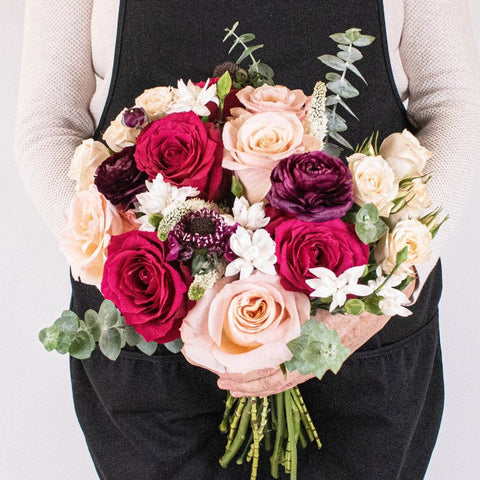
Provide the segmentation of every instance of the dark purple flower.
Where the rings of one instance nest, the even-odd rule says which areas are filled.
[[[212,209],[204,208],[200,210],[186,214],[169,233],[167,239],[167,243],[169,248],[168,261],[179,259],[184,260],[190,260],[196,250],[206,250],[210,256],[214,256],[218,258],[225,256],[229,256],[230,251],[229,246],[229,240],[232,234],[236,231],[238,224],[228,225],[220,214]]]
[[[353,191],[351,174],[347,166],[339,159],[318,151],[296,154],[281,160],[272,172],[271,177],[272,186],[266,197],[270,204],[277,209],[294,214],[299,219],[305,221],[322,222],[342,217],[351,207],[353,203]]]
[[[121,205],[124,209],[128,209],[129,205],[134,201],[137,194],[146,191],[145,181],[148,179],[148,175],[144,172],[139,171],[136,165],[134,157],[135,147],[127,147],[109,157],[97,168],[94,182],[98,189],[108,200],[115,205]]]
[[[129,128],[143,128],[148,122],[148,118],[146,113],[144,109],[140,107],[132,107],[134,108],[125,109],[122,114],[122,124]]]

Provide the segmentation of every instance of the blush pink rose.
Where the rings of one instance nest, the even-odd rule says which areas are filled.
[[[306,295],[296,292],[288,292],[281,286],[279,277],[257,272],[244,280],[231,281],[231,278],[223,278],[201,299],[185,318],[180,332],[185,345],[182,352],[190,363],[210,370],[218,374],[227,373],[245,373],[264,368],[275,368],[293,356],[286,344],[300,335],[301,325],[310,318],[310,301]]]
[[[278,85],[273,86],[265,84],[257,88],[250,86],[246,86],[237,93],[237,97],[244,106],[246,110],[252,113],[286,111],[295,113],[300,120],[303,120],[305,116],[305,108],[308,98],[301,89],[291,90],[284,86]]]
[[[60,248],[71,267],[73,278],[79,278],[83,283],[95,285],[100,284],[103,274],[104,266],[107,254],[107,249],[112,235],[119,235],[134,228],[129,219],[123,216],[93,185],[87,190],[76,192],[66,213],[67,224],[61,233]]]
[[[318,267],[324,267],[333,271],[338,276],[350,267],[368,264],[369,246],[360,241],[355,232],[354,225],[345,223],[339,219],[322,222],[307,222],[296,219],[282,219],[276,218],[266,228],[275,239],[277,260],[276,269],[281,278],[281,285],[288,290],[302,292],[308,295],[313,291],[304,281],[315,277],[309,270]]]

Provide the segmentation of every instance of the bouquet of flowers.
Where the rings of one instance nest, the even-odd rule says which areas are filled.
[[[424,165],[430,155],[408,131],[392,134],[377,148],[375,135],[363,142],[345,162],[331,154],[349,143],[340,135],[345,123],[336,110],[343,105],[352,86],[345,78],[347,68],[363,78],[353,62],[363,57],[357,47],[369,45],[374,39],[354,28],[331,36],[341,46],[338,57],[326,55],[319,59],[344,73],[327,74],[328,84],[318,82],[311,96],[273,83],[273,70],[252,56],[260,46],[248,46],[255,35],[236,33],[237,23],[225,35],[244,49],[237,62],[219,65],[213,78],[198,83],[178,81],[178,85],[150,88],[137,98],[133,107],[124,109],[102,135],[106,145],[89,138],[76,149],[68,176],[77,182],[60,245],[70,264],[73,276],[88,284],[97,285],[106,299],[98,312],[89,309],[83,319],[66,310],[54,324],[39,333],[45,348],[85,360],[97,346],[112,361],[126,344],[153,355],[159,343],[197,365],[224,376],[278,369],[321,378],[328,369],[336,373],[350,353],[365,341],[354,334],[364,312],[380,315],[408,315],[409,298],[402,291],[414,277],[414,266],[429,260],[432,239],[440,226],[439,209],[431,211]],[[236,397],[229,393],[220,430],[228,435],[226,450],[220,462],[225,468],[232,459],[252,461],[252,478],[256,478],[261,443],[271,454],[271,473],[276,479],[281,465],[294,480],[297,474],[297,443],[320,442],[297,385],[271,397]],[[253,61],[247,70],[238,66],[247,57]]]

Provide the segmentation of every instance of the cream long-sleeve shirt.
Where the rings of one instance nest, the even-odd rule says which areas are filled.
[[[114,53],[119,0],[26,0],[25,30],[16,138],[16,158],[25,183],[40,213],[56,236],[64,224],[63,212],[73,195],[74,185],[66,176],[74,150],[84,139],[92,136],[101,115],[110,85]],[[480,100],[476,92],[480,79],[480,68],[476,57],[467,6],[464,0],[384,0],[385,14],[390,59],[398,91],[402,99],[408,102],[408,116],[420,129],[418,136],[422,144],[435,153],[425,170],[434,174],[429,184],[433,204],[441,206],[450,217],[435,239],[433,256],[429,263],[418,268],[420,288],[433,267],[464,208],[476,174],[476,165],[480,150]]]

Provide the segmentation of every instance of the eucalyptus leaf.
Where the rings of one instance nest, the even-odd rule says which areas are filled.
[[[159,345],[155,342],[146,342],[146,341],[142,336],[139,342],[136,346],[137,348],[145,354],[149,356],[153,355],[156,351]]]
[[[237,22],[235,22],[231,29],[225,29],[227,32],[228,33],[224,36],[223,41],[224,42],[234,33],[239,24],[238,20]]]
[[[336,331],[328,329],[325,324],[317,322],[316,318],[313,318],[303,324],[301,328],[301,336],[287,344],[288,348],[292,351],[293,356],[291,360],[284,364],[290,371],[298,370],[301,374],[307,374],[312,373],[320,379],[321,379],[327,370],[337,373],[350,352],[342,343]]]
[[[58,327],[56,325],[52,325],[52,326],[45,328],[40,331],[38,336],[40,341],[44,347],[48,351],[52,351],[56,348],[58,339],[59,331]]]
[[[116,325],[118,320],[119,312],[115,305],[109,300],[104,300],[101,305],[98,313],[98,317],[101,324],[106,327],[111,327]]]
[[[96,343],[99,340],[101,332],[101,325],[98,316],[97,312],[91,309],[85,312],[84,319],[88,330]]]
[[[363,54],[357,49],[351,46],[339,45],[339,47],[341,51],[337,53],[337,56],[343,60],[348,63],[354,63],[354,62],[362,59],[363,58]]]
[[[370,223],[357,223],[355,226],[355,231],[358,237],[363,243],[368,244],[375,242],[377,238],[377,230],[374,224]]]
[[[355,42],[357,42],[362,36],[360,32],[361,32],[361,29],[357,28],[349,28],[345,33],[350,42],[354,43],[354,45],[356,45]]]
[[[327,54],[328,55],[323,55],[317,58],[321,61],[321,62],[333,69],[340,71],[344,71],[346,66],[345,62],[340,58],[336,56]]]
[[[274,72],[272,68],[268,65],[264,63],[260,62],[256,62],[250,66],[249,71],[250,73],[254,72],[266,78],[273,78],[274,74]]]
[[[363,80],[364,83],[367,84],[367,82],[363,76],[357,68],[357,67],[350,63],[347,63],[346,65],[348,69],[354,73]]]
[[[255,34],[251,33],[246,33],[239,36],[240,41],[244,42],[242,43],[247,43],[255,39]]]
[[[342,132],[347,130],[347,126],[345,121],[341,116],[337,114],[333,115],[332,112],[327,111],[327,116],[328,122],[327,126],[328,132]]]
[[[327,83],[327,88],[332,92],[344,98],[353,98],[359,95],[359,91],[346,79],[343,79]]]
[[[338,104],[341,99],[338,95],[331,95],[326,97],[325,105],[328,106],[332,106]]]
[[[131,346],[135,346],[140,342],[142,338],[131,325],[126,325],[125,328],[125,339],[128,345]]]
[[[57,352],[63,354],[67,353],[70,346],[78,330],[79,326],[79,319],[77,315],[73,312],[67,310],[63,312],[61,317],[56,320],[54,324],[58,329],[58,335],[56,344],[55,348]]]
[[[102,353],[108,358],[113,361],[117,359],[120,353],[121,349],[122,342],[121,335],[118,329],[114,328],[109,328],[102,331],[99,341],[99,347]]]
[[[324,146],[323,151],[327,154],[331,156],[336,157],[338,158],[341,154],[343,150],[340,146],[328,142],[324,144]]]
[[[183,347],[184,343],[181,338],[172,341],[164,344],[165,347],[171,352],[175,354],[180,352]]]
[[[243,60],[249,56],[255,51],[261,48],[263,48],[264,45],[262,44],[246,48],[244,51],[239,57],[236,62],[238,64],[240,64]]]
[[[355,114],[345,102],[345,101],[341,99],[342,98],[337,96],[335,97],[339,99],[339,101],[338,103],[349,113],[355,118],[358,120],[358,118]]]
[[[342,76],[339,74],[334,72],[330,72],[325,75],[325,76],[327,80],[333,82],[341,80]]]
[[[90,357],[92,352],[95,348],[95,342],[93,336],[84,330],[80,330],[75,337],[68,350],[68,353],[73,357],[79,359],[85,359]]]
[[[356,216],[356,223],[376,223],[379,219],[379,213],[377,208],[372,202],[361,207]]]
[[[329,137],[331,138],[341,145],[352,150],[353,150],[353,146],[342,136],[339,134],[335,132],[329,132]]]
[[[191,268],[193,276],[205,274],[215,269],[218,263],[214,260],[217,258],[209,254],[208,250],[198,250],[194,252],[192,259]]]
[[[366,35],[361,35],[360,38],[359,38],[355,41],[353,43],[355,46],[360,47],[367,46],[371,44],[375,41],[375,37],[374,36]]]
[[[351,42],[345,33],[337,33],[329,36],[334,42],[347,45],[351,43]]]

